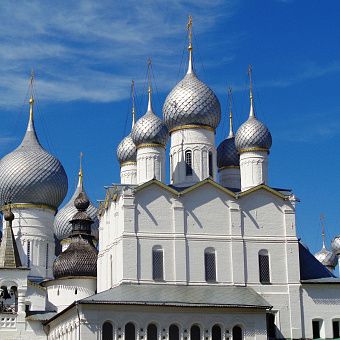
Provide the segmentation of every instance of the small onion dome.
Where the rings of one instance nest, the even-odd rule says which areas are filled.
[[[93,237],[91,234],[91,228],[92,220],[86,211],[90,204],[86,194],[84,192],[80,192],[74,202],[77,211],[71,220],[72,228],[71,241],[68,248],[55,259],[53,266],[53,274],[56,279],[70,277],[77,277],[81,276],[90,277],[97,277],[97,251],[93,243]]]
[[[335,254],[331,251],[327,250],[324,246],[321,250],[314,255],[316,259],[320,262],[325,266],[333,269],[336,267],[337,263],[337,258]]]
[[[235,144],[237,149],[240,154],[245,151],[260,150],[269,152],[269,150],[272,144],[272,137],[270,132],[268,128],[261,122],[256,118],[254,111],[254,103],[252,90],[251,67],[249,65],[250,87],[250,111],[248,120],[241,125],[236,134],[235,140]]]
[[[340,235],[338,236],[337,236],[332,240],[331,245],[333,252],[335,255],[340,256]]]
[[[225,167],[238,167],[239,165],[239,155],[235,145],[235,140],[233,128],[232,111],[230,106],[229,123],[229,134],[227,138],[221,142],[217,148],[217,164],[219,169],[221,169]],[[231,91],[230,93],[230,98],[231,96]],[[231,103],[230,101],[230,105],[231,107]]]
[[[131,136],[134,143],[137,147],[143,144],[158,144],[165,147],[168,137],[168,130],[166,126],[162,120],[153,112],[151,98],[151,88],[149,85],[148,96],[148,108],[146,114],[137,121],[132,130]]]
[[[32,97],[30,99],[30,115],[27,128],[26,133],[21,143],[15,150],[4,157],[0,161],[0,206],[9,201],[13,203],[21,203],[40,204],[49,206],[55,209],[59,206],[65,197],[67,192],[68,184],[67,176],[63,167],[60,161],[46,151],[41,145],[35,131],[33,115],[33,105],[34,101]]]
[[[73,195],[63,208],[59,210],[55,217],[54,222],[54,232],[56,236],[60,241],[69,237],[72,231],[72,225],[70,221],[74,215],[77,211],[74,205],[74,201],[78,196],[80,192],[85,192],[83,184],[83,173],[81,168],[79,174],[78,184],[76,189]],[[98,241],[98,236],[99,220],[97,214],[97,208],[90,202],[89,208],[87,210],[88,215],[90,216],[93,221],[91,228],[91,233]]]
[[[117,157],[119,161],[120,165],[126,162],[136,162],[136,157],[137,151],[136,146],[133,141],[130,133],[129,135],[124,138],[120,143],[118,146],[117,151]]]
[[[198,125],[207,126],[215,130],[219,124],[221,117],[221,110],[219,101],[214,92],[204,83],[198,79],[193,69],[192,56],[192,48],[190,43],[189,48],[189,64],[187,73],[183,79],[174,87],[167,97],[163,106],[163,119],[170,132],[173,130],[185,125]]]

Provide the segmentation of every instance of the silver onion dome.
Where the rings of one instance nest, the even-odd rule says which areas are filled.
[[[336,267],[337,263],[337,258],[335,254],[331,251],[327,250],[324,246],[321,250],[314,255],[316,259],[320,262],[325,266],[332,270]]]
[[[151,89],[149,86],[148,97],[148,108],[146,114],[137,121],[132,130],[131,136],[134,143],[137,147],[143,144],[159,144],[165,147],[168,137],[168,130],[166,126],[162,120],[153,112],[151,98]]]
[[[136,162],[136,157],[137,151],[136,146],[133,141],[130,133],[129,135],[124,138],[120,143],[117,148],[117,157],[121,165],[122,164],[126,162]]]
[[[85,192],[83,182],[83,173],[80,168],[79,175],[78,184],[74,193],[71,198],[62,209],[59,210],[55,217],[54,222],[54,232],[57,238],[61,240],[68,238],[70,235],[72,230],[72,226],[71,222],[70,222],[77,211],[76,207],[74,205],[75,200],[81,192]],[[97,214],[97,208],[90,202],[88,207],[87,212],[93,222],[91,226],[91,233],[97,241],[98,240],[99,234],[98,227],[99,229],[99,220]]]
[[[340,256],[340,235],[338,236],[337,236],[332,240],[331,245],[333,252],[335,255]]]
[[[30,115],[26,133],[21,143],[15,150],[4,157],[0,161],[0,207],[7,202],[20,203],[41,204],[50,206],[55,209],[59,206],[65,197],[67,192],[68,184],[67,176],[63,167],[59,160],[47,152],[41,145],[35,131],[33,115],[33,105],[34,101],[32,97],[30,99]]]

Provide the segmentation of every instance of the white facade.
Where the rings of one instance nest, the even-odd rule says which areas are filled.
[[[219,182],[223,187],[234,188],[241,188],[241,184],[240,167],[238,166],[228,166],[218,170],[219,176]]]
[[[178,186],[190,186],[209,177],[216,180],[216,174],[217,170],[216,161],[215,134],[212,128],[197,126],[187,126],[176,130],[171,133],[170,162],[170,172],[171,184]],[[188,153],[191,153],[191,166],[188,162],[187,157]],[[192,170],[188,173],[187,170],[188,165]],[[209,159],[211,163],[209,166]]]

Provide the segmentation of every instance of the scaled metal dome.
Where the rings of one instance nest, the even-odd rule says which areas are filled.
[[[77,211],[74,205],[74,202],[80,192],[84,192],[83,181],[83,174],[81,169],[79,173],[79,178],[77,187],[73,195],[63,208],[59,210],[55,217],[54,222],[54,232],[56,236],[60,241],[69,237],[72,231],[72,227],[71,220]],[[90,202],[87,212],[93,221],[93,223],[91,226],[91,233],[98,241],[98,236],[99,220],[97,214],[97,208]]]
[[[235,139],[236,138],[232,137],[226,139],[220,143],[220,144],[217,148],[217,165],[219,169],[225,168],[223,167],[239,166],[239,155],[237,150],[235,146]]]
[[[126,162],[136,162],[136,157],[137,151],[136,146],[133,141],[130,133],[129,135],[124,138],[120,143],[117,148],[117,157],[121,165],[122,164]]]
[[[97,273],[97,251],[93,243],[93,237],[91,234],[91,228],[92,220],[86,211],[90,203],[85,193],[82,190],[78,195],[74,202],[77,211],[74,215],[71,221],[72,227],[71,241],[69,247],[57,257],[53,264],[53,274],[56,279],[60,278],[86,276],[84,277],[96,277]]]
[[[55,209],[60,205],[66,195],[68,186],[67,176],[63,167],[60,161],[46,151],[40,144],[34,128],[33,111],[33,98],[30,99],[30,116],[27,128],[26,133],[20,145],[12,152],[4,157],[0,161],[0,207],[7,202],[20,203],[40,204],[49,206]]]
[[[332,240],[331,245],[333,251],[335,255],[340,256],[340,235],[338,236],[337,236]]]
[[[327,250],[324,246],[321,250],[314,255],[317,260],[327,267],[333,269],[336,267],[337,263],[337,258],[335,254],[331,251]]]
[[[165,147],[168,137],[168,130],[166,126],[162,120],[157,116],[155,114],[152,109],[151,96],[151,88],[149,87],[148,103],[148,107],[147,111],[144,116],[140,118],[134,126],[132,130],[131,136],[134,143],[137,147],[143,144],[159,144]]]

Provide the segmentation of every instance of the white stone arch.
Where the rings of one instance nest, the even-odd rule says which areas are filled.
[[[135,329],[135,339],[139,339],[140,330],[139,327],[139,323],[134,320],[136,319],[128,319],[124,324],[122,330],[123,330],[124,340],[125,338],[125,329],[126,329],[125,327],[130,323],[134,325]]]
[[[103,328],[105,323],[107,323],[111,324],[112,328],[112,337],[114,340],[116,331],[116,326],[114,322],[110,319],[103,319],[105,320],[101,322],[100,329],[100,339],[104,338],[103,337]]]
[[[188,339],[192,340],[191,339],[191,330],[193,326],[198,326],[198,327],[200,330],[200,337],[201,339],[203,335],[204,337],[204,325],[201,324],[201,322],[195,321],[193,321],[190,325],[189,324],[187,329],[188,331]]]

